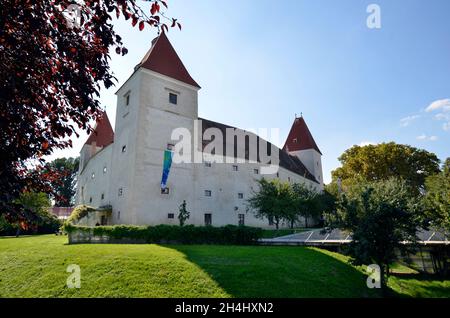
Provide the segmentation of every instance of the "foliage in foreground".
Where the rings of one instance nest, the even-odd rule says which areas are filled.
[[[0,215],[0,235],[9,235],[28,234],[45,234],[54,233],[58,231],[61,225],[61,223],[58,218],[49,212],[49,210],[51,203],[48,197],[45,193],[27,192],[21,194],[19,198],[15,202],[16,204],[26,208],[28,210],[33,214],[33,218],[28,220],[28,222],[12,221],[8,219],[3,215]]]
[[[357,185],[344,194],[338,204],[337,212],[327,215],[327,223],[332,227],[348,230],[352,233],[352,241],[349,245],[348,251],[354,264],[361,265],[376,264],[380,266],[382,274],[382,285],[385,286],[385,273],[389,273],[389,267],[397,258],[396,252],[400,251],[403,255],[413,252],[417,241],[417,232],[422,220],[422,208],[419,200],[409,191],[409,187],[406,182],[393,179],[368,183]],[[411,244],[402,244],[406,241]]]
[[[165,243],[198,244],[251,245],[256,243],[256,241],[262,237],[262,229],[252,227],[228,225],[223,227],[201,226],[195,226],[191,225],[183,226],[160,225],[154,226],[133,226],[125,225],[89,227],[75,226],[66,222],[64,229],[69,233],[79,232],[89,234],[96,236],[106,236],[114,240],[122,240],[122,239],[140,242],[151,243]]]

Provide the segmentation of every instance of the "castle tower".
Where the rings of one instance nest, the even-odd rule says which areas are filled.
[[[194,177],[194,169],[192,165],[172,165],[167,186],[167,193],[162,193],[160,186],[165,150],[175,143],[171,138],[172,132],[177,128],[187,129],[193,136],[194,122],[198,117],[198,91],[200,87],[189,74],[164,32],[152,41],[151,47],[142,60],[135,68],[131,76],[117,92],[116,129],[113,157],[113,171],[111,195],[114,199],[113,223],[140,224],[160,224],[168,222],[168,211],[175,213],[184,199],[191,208],[194,200],[192,181]]]
[[[301,117],[296,117],[289,133],[283,149],[290,154],[298,157],[309,171],[323,187],[323,176],[321,158],[322,154],[317,145],[302,115]]]

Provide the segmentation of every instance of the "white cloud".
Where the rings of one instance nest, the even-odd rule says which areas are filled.
[[[370,145],[374,145],[378,144],[375,142],[367,141],[363,141],[358,145],[361,147],[367,146]]]
[[[443,100],[439,100],[435,101],[429,105],[426,109],[426,112],[430,112],[438,110],[444,112],[449,112],[450,110],[450,99],[441,99]]]
[[[400,121],[402,127],[406,127],[410,125],[413,121],[421,117],[419,116],[421,115],[411,115],[413,116],[408,116],[404,118],[403,117]]]
[[[416,137],[417,140],[422,141],[434,141],[438,140],[438,137],[436,136],[427,136],[426,134],[422,134],[422,135]]]

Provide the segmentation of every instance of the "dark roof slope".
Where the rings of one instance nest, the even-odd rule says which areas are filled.
[[[314,176],[309,172],[300,159],[287,153],[286,151],[280,149],[274,145],[269,142],[267,142],[269,146],[268,149],[270,149],[273,145],[279,152],[279,165],[284,168],[299,175],[308,179],[314,182],[318,183]],[[202,121],[202,134],[209,128],[215,128],[219,129],[222,133],[223,137],[223,154],[231,157],[231,154],[226,154],[226,129],[228,128],[237,129],[243,131],[241,129],[231,126],[209,120],[201,118],[198,119]],[[249,148],[246,142],[245,153],[245,158],[242,159],[248,159],[249,153],[248,155]],[[235,143],[233,157],[237,158],[237,146]],[[259,136],[257,136],[257,149],[259,153]],[[209,142],[204,140],[203,147],[205,147]],[[260,162],[259,154],[256,161]]]

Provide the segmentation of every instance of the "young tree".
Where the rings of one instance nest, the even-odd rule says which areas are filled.
[[[294,197],[289,183],[285,183],[275,180],[268,181],[267,179],[263,178],[258,181],[259,191],[255,192],[252,197],[247,200],[248,204],[255,212],[256,217],[261,218],[266,218],[273,221],[278,230],[281,220],[292,220],[293,216],[295,213]]]
[[[190,212],[187,211],[187,205],[185,199],[181,205],[180,205],[179,209],[179,213],[178,217],[180,226],[184,226],[186,222],[189,218],[190,216]]]
[[[338,178],[342,181],[343,187],[347,187],[356,182],[386,180],[392,177],[400,178],[406,181],[407,185],[417,194],[423,191],[426,177],[433,175],[439,172],[439,160],[436,155],[425,150],[415,148],[407,145],[402,145],[391,142],[374,145],[370,145],[362,147],[358,146],[354,146],[346,151],[339,157],[342,167],[338,168],[332,172],[333,182],[337,182]]]
[[[112,23],[114,14],[117,18],[123,17],[142,31],[146,26],[161,28],[167,32],[168,26],[162,22],[165,16],[161,10],[166,7],[166,0],[147,0],[149,8],[141,7],[133,0],[78,1],[78,5],[69,0],[2,0],[0,9],[0,153],[0,213],[19,214],[17,207],[13,202],[24,189],[32,185],[40,191],[40,179],[32,179],[27,173],[27,160],[34,159],[40,160],[54,150],[71,146],[70,136],[77,134],[76,129],[91,130],[89,123],[101,115],[101,108],[99,102],[99,91],[101,86],[111,87],[115,80],[109,66],[110,56],[109,49],[114,47],[117,54],[126,54],[127,50]],[[75,22],[68,15],[69,11],[80,12]],[[173,27],[180,26],[176,19],[168,19]]]
[[[379,265],[381,270],[381,284],[384,291],[386,286],[386,277],[389,273],[389,267],[397,258],[396,252],[400,251],[404,255],[415,250],[417,239],[416,235],[421,222],[422,209],[419,200],[411,192],[405,181],[390,178],[386,181],[378,181],[355,186],[341,196],[336,213],[328,214],[326,220],[330,228],[339,228],[350,231],[352,235],[352,240],[348,247],[353,263],[358,265],[367,264],[365,265],[375,264]]]
[[[308,218],[317,217],[318,212],[314,203],[316,199],[317,193],[313,190],[302,183],[296,183],[292,185],[295,210],[295,214],[296,218],[291,220],[291,228],[293,228],[294,221],[298,220],[299,217],[303,217],[305,221],[305,227],[308,227]]]
[[[75,190],[76,176],[78,172],[79,162],[79,158],[59,158],[49,163],[49,167],[52,169],[60,172],[61,178],[52,182],[51,185],[53,189],[55,204],[55,206],[60,207],[67,207],[72,205],[74,201]]]
[[[450,233],[450,157],[445,162],[441,173],[431,176],[426,179],[426,194],[424,199],[427,210],[427,216],[431,222],[432,225],[446,232],[448,236]]]

